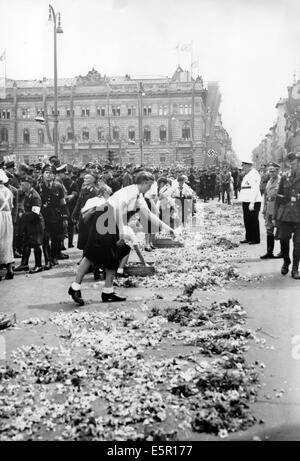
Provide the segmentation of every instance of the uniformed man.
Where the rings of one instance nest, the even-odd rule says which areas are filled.
[[[253,166],[253,162],[249,160],[241,162],[245,173],[242,181],[240,194],[239,195],[239,201],[242,202],[243,209],[244,223],[246,233],[245,238],[241,243],[256,244],[260,244],[260,237],[259,220],[258,218],[262,199],[260,191],[260,176],[257,170]]]
[[[43,245],[43,250],[45,261],[45,265],[44,269],[48,270],[54,265],[59,265],[57,260],[60,253],[61,240],[64,232],[68,225],[68,216],[65,198],[65,193],[62,185],[56,182],[55,181],[56,168],[52,165],[45,165],[43,169],[43,175],[39,190],[42,202],[42,208],[41,212],[45,222],[45,229]]]
[[[265,224],[267,237],[267,252],[259,259],[266,259],[275,258],[279,257],[273,255],[275,237],[274,234],[275,229],[273,221],[274,221],[274,213],[275,201],[279,185],[280,179],[279,175],[280,165],[274,162],[270,162],[268,166],[269,166],[268,171],[270,178],[266,186],[264,194],[264,202],[263,215],[265,220]]]
[[[126,167],[126,169],[123,175],[122,182],[122,186],[125,187],[126,187],[133,184],[133,175],[132,177],[133,164],[127,164]]]
[[[279,184],[278,191],[275,202],[274,215],[275,220],[273,224],[277,226],[278,231],[277,235],[280,240],[282,256],[284,261],[281,270],[281,275],[286,275],[289,271],[289,266],[291,262],[289,254],[291,237],[293,236],[293,253],[292,278],[296,279],[300,279],[299,269],[300,253],[300,157],[293,152],[290,152],[287,157],[290,167],[289,171],[283,173]]]
[[[75,180],[72,179],[67,172],[67,165],[64,164],[56,169],[57,176],[65,188],[66,192],[66,202],[68,210],[68,248],[74,248],[73,242],[74,232],[74,223],[72,219],[72,214],[75,207],[76,203],[79,193],[78,186]]]
[[[20,234],[23,245],[21,264],[15,268],[15,272],[25,271],[29,271],[29,260],[32,247],[34,251],[35,264],[34,268],[30,270],[30,273],[34,274],[42,271],[42,253],[41,246],[43,242],[44,230],[44,222],[40,212],[42,202],[39,194],[33,187],[33,178],[29,176],[26,176],[21,178],[21,188],[24,193],[24,212],[20,220]]]

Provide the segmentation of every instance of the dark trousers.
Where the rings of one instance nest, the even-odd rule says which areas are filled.
[[[60,253],[61,240],[61,236],[59,233],[58,235],[51,232],[46,228],[45,230],[43,242],[43,250],[45,262],[47,264],[55,259],[57,259]],[[51,246],[50,244],[51,241]]]
[[[249,242],[254,242],[258,243],[260,242],[260,238],[259,219],[258,220],[259,212],[261,207],[261,203],[257,201],[254,205],[254,211],[249,211],[249,202],[244,202],[242,203],[243,209],[244,223],[246,234],[245,239]]]
[[[35,263],[35,267],[41,267],[42,263],[41,261],[42,257],[42,253],[41,246],[37,244],[35,245],[29,245],[25,244],[23,248],[21,265],[22,264],[28,266],[32,247],[34,250]]]

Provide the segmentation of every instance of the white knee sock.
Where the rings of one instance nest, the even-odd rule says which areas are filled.
[[[108,294],[110,294],[114,292],[114,291],[113,287],[108,287],[110,288],[104,287],[103,289],[103,293]]]
[[[78,291],[81,289],[81,285],[75,282],[73,282],[71,286],[73,290]]]

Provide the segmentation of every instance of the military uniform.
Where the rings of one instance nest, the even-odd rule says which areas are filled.
[[[41,198],[37,191],[33,188],[31,188],[28,194],[25,194],[24,203],[24,212],[20,219],[20,235],[22,243],[22,256],[21,265],[14,269],[17,271],[29,269],[28,264],[32,247],[34,249],[35,267],[31,272],[40,272],[42,269],[42,253],[41,246],[43,242],[44,232],[44,221],[42,216],[40,213],[42,203]]]
[[[56,264],[58,256],[60,253],[61,239],[63,238],[64,230],[63,224],[68,218],[67,208],[64,202],[65,198],[65,193],[62,185],[58,183],[53,182],[49,185],[43,181],[40,185],[39,190],[42,202],[42,207],[41,212],[45,222],[45,229],[43,247],[44,256],[46,265],[50,262]],[[51,246],[49,245],[51,240]]]
[[[293,234],[293,261],[292,274],[293,278],[300,278],[298,270],[300,258],[300,166],[298,162],[298,169],[295,171],[283,172],[279,185],[275,203],[274,215],[278,229],[278,237],[281,242],[281,249],[284,262],[282,269],[282,274],[285,275],[288,271],[288,267],[291,262],[289,257],[290,241]],[[288,156],[289,160],[293,159],[292,152]]]
[[[244,224],[246,233],[245,238],[241,243],[245,243],[256,244],[260,243],[260,235],[259,220],[258,218],[261,205],[260,182],[260,175],[256,169],[252,168],[243,178],[239,197],[239,201],[242,202],[243,210]],[[250,209],[250,204],[254,204],[254,208],[252,212]],[[252,162],[244,162],[242,163],[250,164]]]
[[[275,201],[277,194],[278,188],[279,186],[280,178],[279,176],[275,178],[270,178],[266,186],[264,194],[264,202],[263,215],[265,220],[265,224],[267,237],[267,252],[261,259],[273,258],[274,242],[275,238],[274,233],[275,227],[273,223],[274,221],[274,217]]]
[[[62,181],[67,193],[67,196],[70,197],[67,201],[68,215],[68,247],[71,248],[73,247],[74,228],[74,224],[72,218],[72,214],[76,204],[76,200],[78,196],[79,192],[79,189],[77,183],[73,179],[69,178],[66,178]]]

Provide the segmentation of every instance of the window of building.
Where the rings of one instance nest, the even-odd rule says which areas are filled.
[[[44,133],[43,129],[39,129],[38,132],[38,143],[39,145],[43,145],[44,143]]]
[[[151,131],[149,127],[145,127],[144,130],[144,142],[148,142],[148,144],[151,140]]]
[[[144,116],[150,116],[152,112],[152,106],[150,105],[148,106],[144,106],[143,111]]]
[[[89,117],[90,115],[90,109],[88,108],[82,108],[81,111],[81,116],[84,117]]]
[[[66,115],[69,119],[71,116],[71,110],[70,108],[66,108]],[[75,113],[73,108],[72,115],[74,118]]]
[[[190,127],[188,123],[185,123],[182,128],[182,137],[185,141],[186,140],[190,139]]]
[[[89,139],[89,132],[88,127],[87,129],[86,127],[82,129],[82,140],[84,141],[88,141]]]
[[[184,108],[182,104],[180,104],[179,109],[180,116],[181,115],[185,114],[184,113]]]
[[[0,112],[0,118],[6,119],[10,119],[10,111],[8,110],[3,110],[1,111]]]
[[[129,140],[134,141],[135,139],[135,129],[132,127],[130,127],[128,131],[128,136]]]
[[[113,140],[118,141],[120,138],[120,131],[119,127],[114,127],[113,130]]]
[[[159,115],[163,115],[163,107],[161,104],[159,107]]]
[[[128,115],[129,116],[136,116],[136,107],[133,105],[127,107]]]
[[[160,163],[165,163],[166,162],[166,158],[165,155],[160,155]]]
[[[29,119],[30,117],[30,112],[28,108],[24,109],[22,109],[22,118],[25,119]]]
[[[69,141],[73,140],[74,136],[73,137],[73,132],[71,127],[70,126],[67,130],[67,140]]]
[[[56,115],[55,114],[55,111],[53,106],[51,109],[52,116]],[[60,111],[61,110],[57,109],[57,115],[60,115]],[[44,112],[42,109],[41,111],[43,114],[44,117]]]
[[[165,142],[167,137],[167,131],[165,126],[160,126],[159,133],[159,137],[160,141]]]
[[[105,112],[105,108],[103,105],[101,108],[101,116],[105,116],[106,110]]]
[[[115,116],[119,116],[121,115],[121,111],[120,106],[112,106],[112,115]]]
[[[8,132],[7,128],[3,127],[1,130],[0,135],[0,142],[3,143],[8,143]]]
[[[23,143],[28,145],[29,143],[30,145],[30,134],[28,129],[24,129],[23,132]]]
[[[102,127],[99,127],[97,131],[98,140],[101,141],[103,141],[105,139],[104,130]]]

